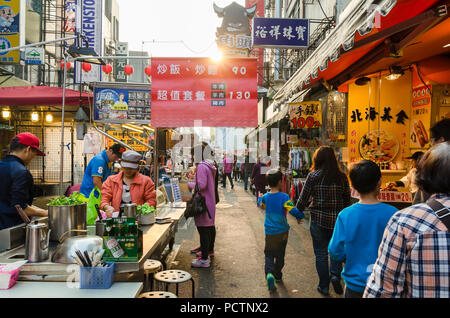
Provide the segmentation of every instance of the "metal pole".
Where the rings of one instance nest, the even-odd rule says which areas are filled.
[[[5,53],[11,51],[18,50],[26,48],[38,46],[52,43],[65,41],[75,39],[78,37],[75,34],[74,36],[70,36],[65,38],[60,38],[52,40],[45,41],[33,43],[25,45],[14,47],[8,49],[0,50],[0,53]]]
[[[63,178],[64,156],[64,115],[65,105],[66,83],[67,61],[67,55],[64,54],[64,60],[63,81],[63,85],[62,114],[61,135],[61,139],[60,160],[60,189],[59,193],[61,197],[63,194]]]
[[[159,185],[159,164],[158,147],[159,149],[158,140],[158,136],[159,128],[155,128],[155,133],[154,131],[155,138],[154,157],[154,179],[155,187],[157,188]]]

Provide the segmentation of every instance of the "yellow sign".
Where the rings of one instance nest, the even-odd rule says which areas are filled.
[[[147,151],[150,149],[143,145],[142,145],[131,138],[126,134],[125,135],[123,131],[115,130],[108,130],[107,133],[125,143],[131,147],[136,151]],[[149,143],[149,138],[141,136],[141,133],[137,132],[129,132],[133,137],[147,144]],[[111,147],[111,146],[116,142],[111,139],[107,138],[107,148]]]
[[[290,129],[316,128],[322,125],[321,101],[307,101],[305,102],[297,103],[293,103],[289,104],[290,122]]]
[[[11,1],[0,0],[0,51],[19,46],[20,22],[20,0],[9,0]],[[13,51],[0,53],[0,63],[19,63],[19,50]]]
[[[410,133],[410,148],[423,148],[429,143],[430,137],[428,132],[430,128],[431,122],[431,92],[424,86],[420,86],[412,89],[412,99]]]

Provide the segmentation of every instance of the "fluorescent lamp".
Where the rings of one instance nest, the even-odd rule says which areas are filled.
[[[11,116],[11,112],[8,110],[4,110],[3,109],[2,114],[3,119],[9,119]]]
[[[36,122],[39,120],[39,114],[37,112],[33,112],[31,115],[31,121]]]

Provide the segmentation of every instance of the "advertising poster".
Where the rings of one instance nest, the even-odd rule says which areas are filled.
[[[293,129],[316,128],[322,125],[321,101],[307,101],[305,102],[297,103],[293,103],[289,104],[290,122],[290,128]]]
[[[128,145],[133,148],[133,150],[141,152],[148,151],[148,149],[146,146],[142,145],[131,138],[126,134],[122,131],[118,130],[107,130],[107,133],[112,136],[120,140]],[[143,134],[142,134],[138,132],[129,131],[130,135],[139,140],[147,144],[149,143],[149,139],[148,136],[143,137]],[[107,141],[106,146],[108,149],[116,142],[111,139],[107,138],[106,139]]]
[[[431,95],[429,90],[424,86],[420,86],[412,89],[412,108],[410,130],[410,148],[424,148],[429,142],[430,138],[429,133],[431,121]]]
[[[94,94],[95,105],[94,110],[94,120],[106,122],[125,123],[131,120],[138,123],[150,123],[151,111],[150,105],[151,101],[150,90],[124,89],[101,87],[94,87]]]
[[[194,121],[201,120],[204,127],[257,127],[257,63],[255,58],[229,58],[216,62],[208,58],[153,58],[151,63],[152,71],[152,127],[194,127]]]
[[[0,0],[0,51],[19,46],[20,28],[20,0]],[[0,52],[0,63],[19,63],[19,50],[16,50],[8,52]]]
[[[86,0],[78,0],[77,5],[81,6],[81,9],[76,11],[76,27],[77,31],[85,35],[90,47],[94,49],[97,54],[102,55],[102,43],[103,39],[102,34],[102,1]],[[85,83],[98,82],[102,80],[102,72],[101,65],[92,64],[92,69],[88,72],[86,72],[81,69],[81,62],[75,62],[75,83],[79,83],[81,82]],[[85,45],[84,41],[80,44],[84,47]]]

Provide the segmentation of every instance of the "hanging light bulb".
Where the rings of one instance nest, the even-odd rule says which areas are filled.
[[[34,123],[35,122],[39,120],[39,114],[37,112],[33,112],[31,115],[31,119]]]
[[[11,112],[9,110],[5,109],[6,110],[2,110],[2,115],[3,119],[10,119],[11,115]]]
[[[52,122],[53,121],[53,117],[52,114],[47,114],[46,117],[46,122]]]

